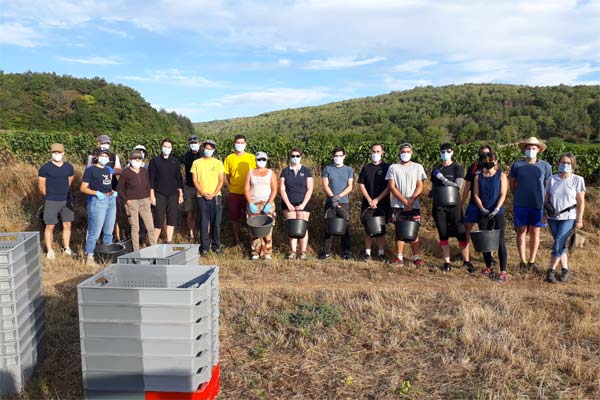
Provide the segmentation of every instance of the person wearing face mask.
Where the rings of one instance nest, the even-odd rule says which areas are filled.
[[[247,217],[263,214],[267,215],[273,218],[273,226],[275,223],[275,209],[274,200],[277,194],[277,178],[275,174],[271,169],[267,168],[268,155],[264,152],[260,151],[256,153],[256,168],[249,171],[246,176],[244,184],[246,200],[248,204]],[[262,256],[264,260],[270,260],[272,257],[272,226],[267,236],[259,238],[251,237],[251,260],[257,260]]]
[[[185,178],[183,190],[184,192],[184,197],[183,210],[186,215],[186,223],[188,231],[188,240],[193,243],[195,236],[195,232],[197,229],[197,209],[198,205],[197,196],[197,191],[195,187],[191,171],[193,163],[204,156],[201,150],[200,140],[198,136],[194,135],[188,137],[188,142],[189,148],[180,159],[180,163],[184,165],[185,173]]]
[[[498,251],[498,255],[500,263],[500,273],[498,276],[498,282],[502,283],[507,281],[507,272],[506,268],[507,260],[507,253],[505,241],[505,209],[504,204],[508,188],[508,180],[505,174],[497,168],[498,163],[496,155],[492,152],[487,152],[480,160],[482,167],[482,172],[474,177],[474,183],[473,187],[474,195],[474,203],[477,207],[482,217],[479,223],[480,230],[490,230],[494,229],[500,231],[500,239]],[[483,252],[486,267],[482,273],[489,278],[493,276],[491,252]]]
[[[223,163],[218,159],[213,156],[216,149],[216,142],[212,140],[205,140],[203,143],[202,157],[193,162],[191,169],[192,181],[197,192],[198,214],[201,246],[199,250],[202,256],[208,255],[209,249],[218,254],[221,253],[221,242],[220,237],[222,214],[222,202],[221,189],[225,181]]]
[[[576,157],[571,153],[565,153],[560,158],[558,164],[559,173],[551,176],[546,187],[545,201],[550,207],[545,207],[547,220],[554,240],[552,245],[550,263],[547,273],[547,282],[556,284],[555,270],[559,263],[562,265],[560,281],[567,282],[571,274],[568,264],[568,258],[566,248],[566,242],[573,231],[583,227],[583,217],[585,206],[585,183],[583,177],[573,173],[576,166]]]
[[[379,209],[385,213],[386,220],[390,212],[390,192],[386,178],[390,164],[383,162],[383,157],[385,154],[384,148],[382,144],[375,144],[371,146],[371,162],[363,166],[360,172],[358,180],[359,189],[363,197],[361,204],[361,215],[368,209]],[[372,260],[371,255],[373,238],[365,233],[364,237],[365,251],[363,258],[366,262]],[[381,235],[375,238],[378,249],[378,259],[385,262],[385,235]]]
[[[411,143],[405,143],[400,146],[400,162],[396,164],[391,165],[386,176],[389,188],[392,195],[391,210],[391,221],[396,222],[406,220],[420,223],[421,219],[420,206],[420,197],[423,191],[424,183],[427,177],[424,169],[422,165],[412,161],[413,149]],[[424,266],[424,262],[420,255],[420,244],[418,236],[415,241],[409,243],[413,254],[413,262],[416,267],[420,267]],[[404,266],[403,254],[405,242],[397,237],[396,240],[396,256],[391,263],[397,266]]]
[[[143,153],[139,150],[134,150],[130,156],[129,166],[123,170],[117,186],[117,190],[125,206],[125,210],[131,229],[131,238],[134,251],[140,250],[140,219],[142,220],[147,232],[148,239],[151,245],[155,245],[157,243],[155,235],[151,210],[149,177],[148,170],[144,168]]]
[[[462,208],[460,204],[452,207],[439,205],[434,200],[432,213],[439,236],[439,243],[443,253],[444,261],[442,268],[444,273],[448,272],[452,269],[450,258],[449,237],[452,235],[457,237],[463,258],[463,266],[470,272],[475,270],[469,258],[469,242],[467,238],[463,221]],[[464,182],[464,167],[461,165],[452,161],[453,149],[451,143],[443,143],[440,148],[440,155],[442,162],[434,168],[431,175],[432,183],[432,190],[432,194],[437,186],[452,186],[456,187],[460,190]]]
[[[525,159],[514,162],[510,167],[509,182],[511,191],[513,195],[514,224],[516,232],[517,249],[520,259],[520,268],[524,271],[532,270],[538,273],[539,267],[535,262],[540,240],[540,228],[545,226],[543,219],[543,210],[545,187],[552,173],[550,164],[538,158],[538,154],[546,150],[546,144],[534,137],[520,142],[518,146],[525,155]],[[528,231],[529,233],[529,257],[527,257],[526,242]]]
[[[285,219],[300,219],[308,221],[310,214],[308,207],[309,202],[313,192],[314,185],[314,181],[311,169],[301,164],[302,151],[298,148],[292,148],[289,154],[290,160],[290,165],[282,170],[280,176],[280,187],[281,205]],[[308,230],[306,234],[302,239],[289,238],[290,252],[287,259],[296,259],[307,260]],[[300,250],[298,253],[298,241],[300,245]]]
[[[327,165],[323,171],[322,178],[323,188],[327,197],[324,208],[325,212],[331,208],[340,208],[344,210],[347,220],[350,217],[349,194],[352,190],[354,178],[354,173],[352,168],[344,165],[344,161],[346,154],[345,149],[340,147],[335,147],[332,152],[333,160],[333,164]],[[351,244],[351,239],[348,225],[341,239],[341,254],[343,259],[352,259]],[[325,230],[325,247],[324,251],[321,255],[321,259],[327,259],[331,257],[333,238]]]
[[[99,148],[95,150],[93,164],[85,170],[80,187],[80,192],[88,196],[87,206],[88,226],[85,246],[86,264],[90,266],[96,266],[94,259],[94,252],[97,240],[102,236],[102,243],[107,244],[111,244],[113,240],[113,233],[116,217],[116,200],[118,196],[118,192],[112,189],[113,169],[107,166],[110,162],[110,152]]]
[[[44,200],[44,212],[43,217],[45,226],[44,237],[44,241],[47,252],[46,257],[49,260],[55,260],[55,253],[53,249],[54,228],[59,221],[59,216],[62,223],[63,230],[62,234],[63,250],[64,254],[70,256],[74,255],[70,247],[71,224],[75,216],[70,189],[74,176],[74,169],[72,165],[64,160],[64,145],[57,143],[53,143],[50,148],[51,156],[51,160],[39,169],[38,178],[38,186]]]
[[[173,144],[170,139],[166,138],[161,142],[161,155],[151,159],[148,169],[150,182],[150,200],[152,205],[155,206],[154,215],[155,236],[158,241],[166,219],[166,242],[172,244],[174,229],[178,224],[179,210],[179,204],[183,204],[183,183],[179,161],[175,157],[171,155],[173,148]]]
[[[235,151],[227,156],[224,161],[225,174],[228,185],[228,209],[230,218],[232,222],[232,226],[234,238],[236,244],[240,243],[240,221],[246,216],[246,210],[248,206],[245,194],[244,186],[246,177],[249,170],[256,168],[256,159],[254,155],[246,152],[246,139],[244,135],[239,134],[234,136],[234,147]]]

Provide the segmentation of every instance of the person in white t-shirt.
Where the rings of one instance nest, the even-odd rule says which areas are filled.
[[[546,187],[545,204],[544,208],[549,227],[554,238],[554,242],[551,251],[551,258],[546,280],[551,283],[556,283],[555,270],[560,261],[562,265],[560,281],[565,283],[570,277],[566,247],[566,243],[572,231],[583,228],[583,217],[585,206],[585,183],[583,177],[573,173],[576,165],[575,156],[571,153],[565,153],[560,158],[558,164],[559,173],[551,176]]]

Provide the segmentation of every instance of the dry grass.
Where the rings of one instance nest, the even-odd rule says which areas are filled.
[[[227,247],[223,256],[209,258],[206,262],[221,265],[221,334],[222,398],[249,399],[277,398],[298,399],[600,399],[600,268],[594,260],[600,259],[597,228],[589,230],[591,243],[573,255],[571,263],[576,275],[570,283],[553,286],[543,283],[540,275],[520,273],[516,267],[514,239],[509,237],[509,283],[501,285],[457,269],[446,275],[407,268],[399,270],[383,264],[334,259],[323,262],[313,259],[320,246],[318,231],[311,240],[313,258],[307,262],[283,260],[285,247],[280,224],[275,236],[276,248],[282,252],[269,264],[249,262],[242,247]],[[94,272],[74,260],[60,258],[51,264],[44,262],[44,286],[48,309],[47,355],[21,399],[69,399],[82,397],[76,291],[76,284]],[[19,181],[2,167],[0,171],[1,182],[20,182],[11,196],[13,185],[0,196],[0,210],[11,210],[0,216],[0,227],[18,230],[32,225],[27,213],[39,204],[24,177]],[[423,231],[426,260],[434,264],[440,260],[432,225],[426,224]],[[540,251],[540,265],[547,264],[551,238],[544,234]],[[81,248],[83,224],[79,223],[74,248]],[[353,231],[355,250],[361,248],[360,229]],[[229,229],[225,227],[224,242],[230,244]],[[9,198],[29,200],[8,205]],[[481,256],[474,255],[475,263],[481,269]],[[26,175],[35,178],[35,169],[29,168]]]

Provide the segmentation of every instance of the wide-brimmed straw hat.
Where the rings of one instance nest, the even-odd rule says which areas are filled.
[[[518,143],[518,145],[522,152],[524,151],[526,146],[529,145],[536,145],[540,149],[540,153],[546,150],[547,146],[546,144],[535,137],[531,137]]]

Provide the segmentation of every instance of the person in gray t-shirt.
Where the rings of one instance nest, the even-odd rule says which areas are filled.
[[[346,153],[345,149],[337,147],[332,151],[333,159],[333,163],[325,167],[323,171],[322,178],[323,187],[326,195],[325,207],[325,213],[333,214],[336,208],[342,209],[341,213],[349,222],[349,199],[348,195],[352,190],[354,175],[352,168],[344,165],[344,161]],[[351,248],[351,240],[348,226],[342,236],[341,242],[342,258],[349,259],[352,257]],[[331,257],[332,245],[332,236],[325,231],[325,249],[321,256],[323,260]]]

